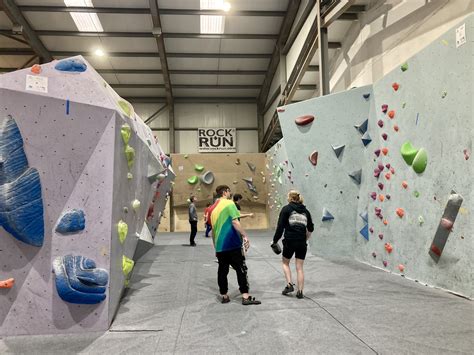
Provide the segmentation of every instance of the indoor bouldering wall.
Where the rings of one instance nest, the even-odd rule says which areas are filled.
[[[473,20],[471,16],[376,83],[371,87],[353,89],[340,94],[325,96],[281,108],[279,115],[289,162],[293,163],[298,176],[294,183],[305,195],[308,207],[318,221],[314,237],[313,252],[326,256],[345,255],[432,286],[440,287],[473,298],[473,270],[472,211],[473,192],[472,185],[473,89],[472,84],[473,66],[472,61],[473,41],[456,42],[456,29],[465,23],[466,39],[474,37]],[[309,172],[311,151],[319,151],[317,165]],[[336,165],[334,159],[337,152],[341,152]],[[367,128],[364,122],[364,114],[368,121]],[[299,142],[294,145],[287,142]]]
[[[159,183],[150,173],[157,170],[166,175],[165,180],[172,180],[174,175],[170,167],[166,166],[161,149],[154,140],[151,131],[133,111],[133,107],[117,95],[82,57],[76,57],[0,75],[0,224],[0,335],[40,334],[107,330],[117,309],[121,293],[133,267],[134,250],[144,234],[143,228],[148,206]]]
[[[224,154],[213,153],[209,154],[172,154],[171,158],[177,175],[173,189],[172,210],[174,217],[174,231],[190,231],[190,226],[188,220],[188,200],[191,195],[195,195],[198,200],[196,204],[199,218],[198,227],[199,232],[204,230],[203,214],[207,203],[213,203],[213,194],[217,186],[223,184],[228,185],[234,194],[239,192],[243,197],[241,205],[243,213],[253,213],[254,217],[248,217],[241,220],[243,227],[247,229],[263,229],[268,228],[268,218],[266,210],[267,190],[265,159],[265,154],[261,153],[249,154]]]

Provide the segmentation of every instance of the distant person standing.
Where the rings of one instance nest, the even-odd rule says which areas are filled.
[[[218,268],[218,282],[222,303],[227,303],[231,301],[228,295],[228,282],[227,277],[230,265],[236,272],[240,291],[242,295],[242,305],[257,305],[262,303],[249,295],[249,286],[247,276],[247,268],[245,260],[243,245],[246,251],[250,245],[248,237],[245,231],[241,226],[239,220],[240,214],[233,201],[230,200],[231,193],[230,188],[226,185],[220,185],[216,189],[218,199],[211,207],[210,215],[213,234],[213,241],[219,265]]]
[[[206,208],[204,212],[204,216],[205,232],[205,237],[207,238],[209,237],[209,233],[211,230],[210,213],[210,206],[212,206],[212,204],[211,203],[207,203]]]
[[[195,239],[195,237],[197,233],[197,227],[198,219],[197,210],[195,204],[196,200],[198,199],[194,196],[190,196],[190,203],[188,212],[189,216],[189,222],[191,227],[190,238],[190,246],[196,246]]]
[[[273,245],[278,243],[284,232],[282,260],[282,265],[287,284],[282,292],[283,296],[294,291],[294,285],[292,282],[291,270],[289,264],[291,259],[295,254],[295,260],[297,276],[297,292],[296,297],[300,299],[304,297],[303,293],[304,283],[304,276],[303,265],[307,250],[307,241],[314,230],[314,225],[312,221],[311,215],[303,203],[303,198],[298,191],[292,190],[288,194],[288,200],[289,204],[283,207],[280,213],[277,228],[273,240]]]
[[[233,197],[233,200],[239,212],[241,212],[241,209],[240,202],[243,198],[244,197],[240,194],[236,193]],[[240,216],[239,221],[241,218],[252,217],[255,215],[252,213],[240,213]]]

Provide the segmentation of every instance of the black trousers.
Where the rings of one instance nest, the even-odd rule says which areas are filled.
[[[239,284],[239,289],[241,293],[249,293],[249,287],[247,275],[247,267],[245,261],[245,257],[243,254],[242,249],[235,249],[235,250],[220,252],[216,253],[217,258],[219,263],[218,272],[218,283],[221,296],[227,294],[228,290],[228,282],[227,277],[229,270],[229,266],[232,266],[235,271],[236,271],[238,284]]]
[[[195,244],[195,242],[194,240],[197,233],[197,221],[189,221],[189,222],[191,226],[190,239],[190,243],[191,245]]]

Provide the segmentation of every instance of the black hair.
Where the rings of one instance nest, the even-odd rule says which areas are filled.
[[[218,186],[217,186],[216,190],[216,194],[218,198],[222,197],[224,192],[231,189],[230,188],[230,187],[226,185],[220,185]]]
[[[237,193],[233,196],[233,200],[234,202],[238,202],[238,201],[243,199],[243,196],[241,194]]]

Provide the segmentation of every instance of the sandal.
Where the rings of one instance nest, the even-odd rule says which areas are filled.
[[[228,295],[223,295],[221,301],[222,304],[229,303],[230,301],[230,299]]]
[[[255,297],[248,296],[250,297],[246,298],[242,298],[242,304],[245,305],[257,305],[261,304],[261,301],[256,300]]]

